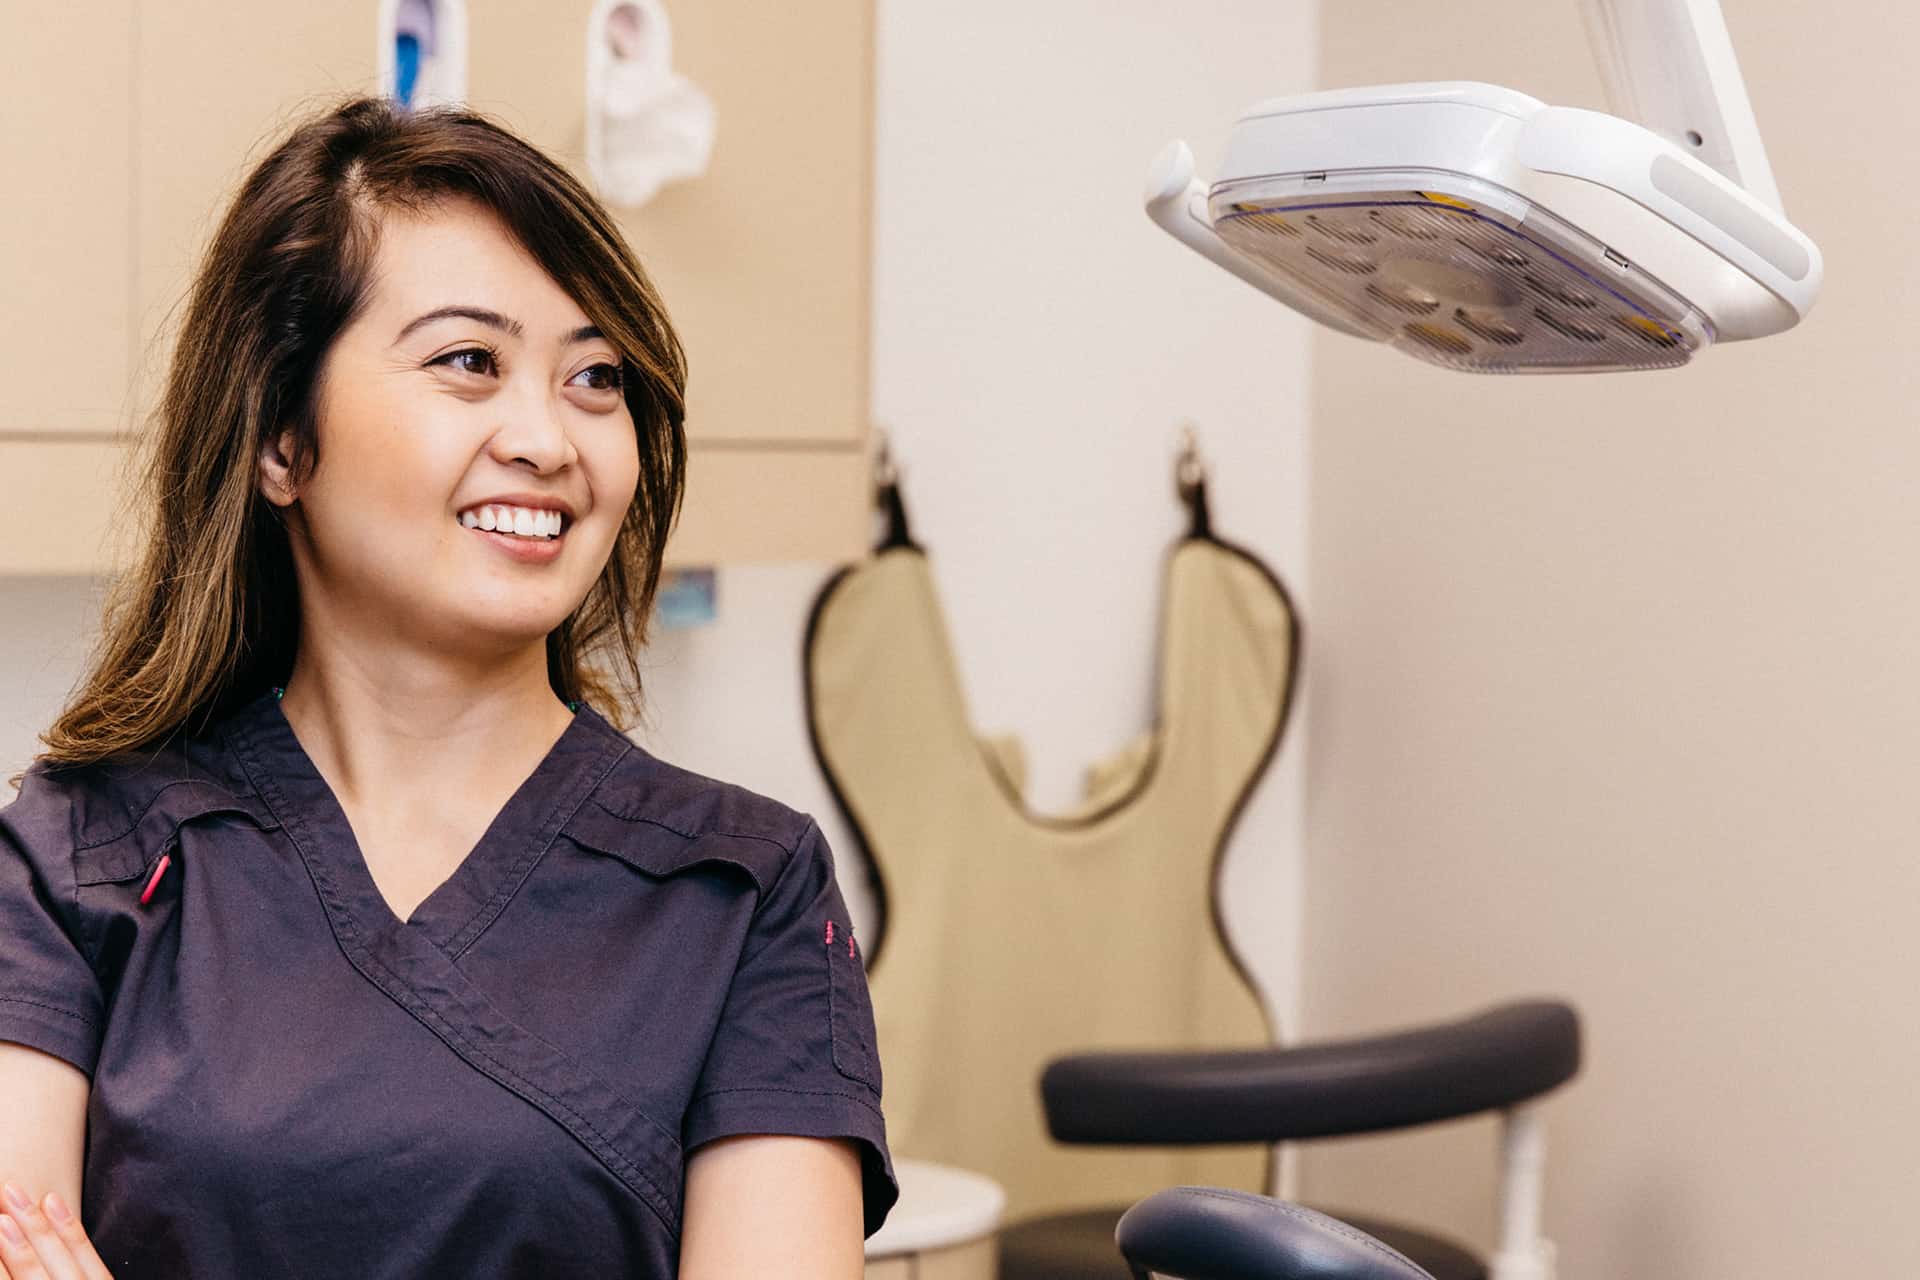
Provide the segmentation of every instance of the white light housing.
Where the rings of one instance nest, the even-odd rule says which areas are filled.
[[[1642,114],[1645,125],[1598,112],[1550,106],[1514,90],[1464,81],[1321,92],[1258,104],[1235,124],[1221,173],[1210,186],[1197,180],[1186,144],[1171,143],[1152,164],[1145,200],[1153,220],[1203,255],[1315,320],[1446,367],[1471,372],[1599,371],[1677,367],[1712,343],[1767,336],[1796,324],[1812,306],[1823,275],[1819,248],[1784,218],[1716,0],[1586,0],[1590,27],[1611,102]]]

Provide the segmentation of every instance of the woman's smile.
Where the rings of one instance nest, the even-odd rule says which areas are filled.
[[[559,555],[563,539],[573,520],[567,511],[551,507],[502,502],[487,502],[463,509],[456,518],[462,527],[478,535],[509,556],[524,563],[548,563]]]

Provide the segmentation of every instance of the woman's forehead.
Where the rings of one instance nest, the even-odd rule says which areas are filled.
[[[406,312],[409,317],[448,306],[482,307],[516,319],[533,335],[543,330],[568,331],[589,323],[584,312],[490,210],[470,200],[445,200],[416,212],[395,210],[380,217],[367,310],[389,315]]]

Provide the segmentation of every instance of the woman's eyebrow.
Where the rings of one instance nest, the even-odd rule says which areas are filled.
[[[524,328],[518,321],[486,308],[464,305],[451,305],[432,310],[417,317],[404,326],[395,339],[396,346],[413,332],[423,326],[444,318],[463,318],[470,319],[506,333],[517,339],[523,336]],[[596,326],[590,324],[574,330],[563,336],[562,346],[604,338],[602,331]]]
[[[404,326],[395,339],[395,345],[404,340],[409,334],[426,325],[445,318],[466,318],[505,332],[516,338],[522,337],[523,327],[519,322],[489,309],[465,305],[451,305],[438,308],[418,316]]]

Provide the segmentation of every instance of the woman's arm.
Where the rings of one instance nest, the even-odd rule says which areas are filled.
[[[780,1276],[798,1280],[858,1280],[864,1272],[862,1170],[857,1148],[849,1141],[773,1135],[742,1135],[716,1140],[695,1150],[688,1164],[680,1257],[680,1280],[735,1280],[743,1276]]]
[[[49,1191],[57,1192],[76,1215],[80,1214],[86,1117],[91,1084],[88,1076],[70,1063],[37,1049],[11,1042],[0,1042],[0,1180],[10,1181],[36,1199]]]
[[[0,1211],[19,1234],[0,1237],[0,1276],[8,1280],[112,1280],[86,1235],[80,1221],[86,1114],[91,1088],[90,1077],[69,1062],[35,1048],[11,1042],[0,1042],[0,1180],[21,1191],[32,1203],[26,1210],[0,1200]],[[48,1205],[48,1192],[56,1194],[68,1213],[57,1218]]]

